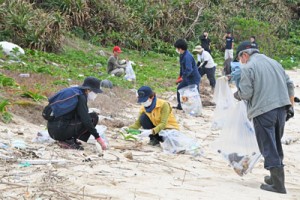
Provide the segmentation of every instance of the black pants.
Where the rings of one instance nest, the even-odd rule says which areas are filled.
[[[79,139],[86,142],[89,138],[91,134],[85,127],[82,123],[82,122],[77,119],[67,120],[60,120],[48,122],[48,126],[47,124],[49,134],[54,140],[63,141],[68,140],[73,138],[75,139]],[[93,125],[96,126],[98,122],[98,115],[95,113],[89,113],[90,116],[92,120]]]
[[[209,79],[210,85],[210,86],[214,88],[216,84],[215,75],[216,67],[211,68],[207,68],[203,67],[205,68],[198,68],[198,70],[200,74],[201,77],[206,74],[208,79]]]
[[[283,157],[284,157],[282,148],[281,139],[284,133],[284,129],[286,116],[286,107],[280,107],[258,116],[253,119],[255,131],[259,149],[264,158],[264,167],[269,170],[270,168],[277,167],[283,167]]]
[[[144,130],[145,129],[151,129],[155,128],[155,127],[148,116],[144,113],[140,116],[140,123]],[[158,140],[159,142],[163,142],[163,137],[161,136],[158,135],[160,134],[151,134],[150,136],[149,134],[150,140]]]

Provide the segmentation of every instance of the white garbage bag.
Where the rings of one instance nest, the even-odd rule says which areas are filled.
[[[161,143],[161,147],[162,147],[164,152],[174,154],[189,154],[194,156],[198,156],[202,155],[202,151],[199,144],[196,139],[191,138],[178,131],[178,130],[173,129],[171,130],[163,130],[159,132],[159,135],[163,137],[164,142]]]
[[[197,116],[201,115],[202,111],[202,104],[198,89],[196,84],[193,84],[180,89],[178,91],[180,94],[180,99],[182,108],[185,112],[190,114],[193,116]]]
[[[128,62],[127,63],[125,71],[126,75],[124,77],[126,80],[131,81],[135,80],[136,78],[135,72],[134,71],[132,67],[132,62],[130,61]]]
[[[2,47],[2,50],[4,54],[12,56],[24,55],[25,53],[25,51],[19,46],[13,43],[5,41],[1,41],[0,43],[0,47]],[[14,53],[15,52],[17,53]]]
[[[38,132],[36,137],[32,140],[32,142],[39,143],[52,143],[56,141],[52,139],[49,134],[47,130],[43,130]]]
[[[247,117],[247,113],[246,106],[244,101],[238,101],[232,108],[230,112],[227,117],[228,119],[224,125],[219,137],[216,141],[213,142],[211,146],[214,151],[222,155],[229,163],[233,168],[236,173],[241,176],[246,174],[251,171],[261,156],[256,139],[255,131],[252,123]]]
[[[234,99],[233,94],[229,86],[228,81],[225,77],[221,77],[217,79],[213,97],[213,101],[216,103],[216,107],[214,111],[211,129],[214,130],[218,130],[222,128],[226,120],[229,113],[230,112],[235,100]]]

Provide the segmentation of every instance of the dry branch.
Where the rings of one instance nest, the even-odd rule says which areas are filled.
[[[195,27],[198,22],[200,15],[201,17],[202,11],[204,8],[203,6],[197,5],[198,9],[198,11],[197,15],[195,19],[191,25],[187,30],[185,33],[185,36],[186,38],[190,36],[191,32],[194,36],[195,35],[195,31],[194,30]]]

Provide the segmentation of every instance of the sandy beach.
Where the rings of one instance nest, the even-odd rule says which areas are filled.
[[[263,160],[257,163],[252,172],[242,177],[238,176],[223,158],[211,150],[210,145],[219,135],[220,131],[211,131],[211,124],[215,106],[204,106],[202,117],[193,117],[181,111],[173,111],[180,124],[181,131],[191,137],[196,137],[203,151],[203,155],[197,157],[181,154],[165,154],[160,147],[154,147],[147,145],[147,139],[137,142],[125,141],[118,132],[121,126],[127,126],[133,122],[137,116],[140,107],[135,102],[133,91],[127,91],[128,95],[118,96],[115,90],[101,94],[91,106],[100,110],[101,117],[99,123],[108,127],[105,134],[109,141],[109,150],[105,151],[103,157],[99,157],[94,145],[90,143],[83,143],[84,151],[62,149],[55,143],[32,143],[38,132],[45,129],[45,123],[35,123],[23,117],[15,115],[12,123],[8,124],[0,123],[0,142],[10,144],[15,140],[24,140],[26,144],[25,150],[17,150],[10,147],[2,149],[0,147],[0,155],[13,156],[13,158],[5,160],[1,159],[0,166],[0,199],[8,200],[15,199],[37,200],[52,199],[76,199],[80,200],[97,199],[130,200],[181,200],[185,199],[194,200],[210,199],[219,200],[300,200],[300,156],[299,152],[300,146],[300,103],[295,103],[295,117],[288,121],[286,125],[283,145],[285,156],[284,160],[285,168],[287,195],[264,191],[259,188],[263,181],[265,175],[269,175],[268,171],[263,168]],[[296,96],[300,97],[300,70],[287,71],[296,86],[295,91]],[[58,161],[58,163],[50,163],[21,165],[21,160],[47,160]],[[158,96],[170,101],[174,106],[176,102],[175,92]],[[112,105],[110,110],[106,108],[108,104]],[[128,154],[133,156],[128,158]]]

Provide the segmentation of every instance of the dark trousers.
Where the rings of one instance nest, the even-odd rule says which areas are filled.
[[[75,139],[79,139],[86,142],[89,138],[91,134],[85,127],[79,119],[73,119],[68,121],[60,120],[48,122],[48,131],[50,136],[55,140],[62,141],[69,140],[73,138]],[[90,116],[92,120],[93,125],[96,126],[98,122],[98,115],[95,113],[89,113]]]
[[[284,129],[286,116],[286,107],[280,107],[258,116],[253,119],[257,142],[258,142],[259,149],[264,158],[264,167],[269,170],[270,168],[277,167],[283,167],[283,157],[284,157],[282,148],[281,139],[284,133]]]
[[[182,108],[180,98],[180,92],[179,94],[178,90],[185,87],[189,85],[192,85],[190,84],[189,84],[186,82],[183,81],[179,83],[177,87],[177,103],[178,101],[177,108],[183,109]],[[198,92],[199,91],[199,83],[197,84],[198,83],[194,83],[197,85]]]
[[[199,73],[201,77],[206,74],[208,79],[209,79],[210,85],[210,86],[214,88],[216,84],[215,74],[216,68],[216,67],[211,68],[207,68],[203,67],[205,68],[198,68]]]
[[[155,127],[149,117],[144,113],[142,113],[142,116],[141,114],[139,121],[140,119],[140,123],[144,130],[145,129],[151,129],[155,128]],[[150,136],[149,134],[150,140],[158,140],[159,142],[163,142],[163,140],[162,136],[159,136],[159,134],[151,134]]]

